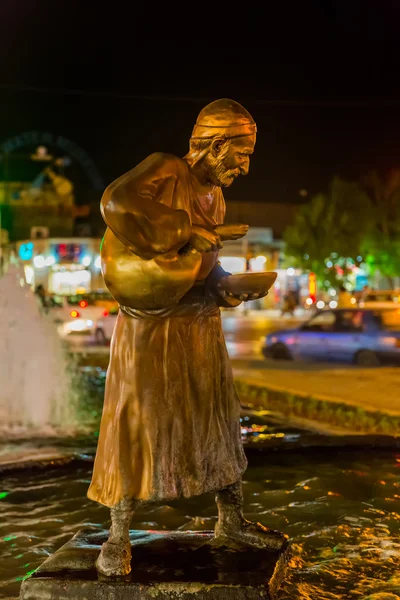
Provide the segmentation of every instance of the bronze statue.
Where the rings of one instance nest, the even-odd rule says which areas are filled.
[[[224,225],[225,203],[221,187],[229,187],[237,176],[247,174],[256,139],[256,125],[250,114],[239,104],[229,99],[222,99],[211,103],[200,112],[190,140],[190,152],[182,159],[169,154],[155,153],[106,188],[101,203],[102,215],[108,227],[102,245],[102,267],[106,285],[121,306],[112,340],[103,413],[92,481],[88,493],[89,498],[110,507],[112,524],[108,541],[103,546],[97,562],[97,570],[104,575],[124,575],[130,572],[129,526],[134,511],[141,503],[164,502],[214,491],[219,512],[213,544],[235,548],[248,545],[260,548],[282,546],[283,534],[244,520],[241,478],[247,465],[240,434],[240,408],[221,326],[220,307],[234,307],[244,301],[266,296],[267,289],[233,293],[225,284],[229,278],[218,262],[218,252],[224,240],[238,239],[247,233],[247,225]]]

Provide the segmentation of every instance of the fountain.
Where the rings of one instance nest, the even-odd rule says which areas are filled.
[[[22,437],[28,431],[30,437],[37,435],[53,435],[62,425],[63,433],[76,426],[74,402],[70,376],[70,368],[63,345],[52,320],[42,313],[38,301],[26,283],[22,272],[17,264],[13,264],[0,280],[0,382],[0,436],[5,437]]]

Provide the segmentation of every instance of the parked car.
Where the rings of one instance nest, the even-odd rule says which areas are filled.
[[[104,311],[103,315],[95,322],[94,327],[94,334],[95,340],[97,344],[104,345],[110,342],[112,336],[116,321],[119,310],[118,306],[114,306],[108,311]]]
[[[93,292],[88,294],[81,294],[68,296],[64,297],[62,308],[55,309],[55,320],[58,324],[58,331],[61,337],[66,337],[72,334],[81,334],[92,335],[95,329],[95,323],[102,317],[118,307],[117,303],[110,294]]]
[[[369,309],[350,308],[346,309],[326,310],[320,311],[307,322],[298,328],[274,332],[266,336],[264,345],[262,350],[264,355],[276,359],[292,359],[297,358],[318,361],[334,361],[352,363],[367,366],[378,365],[386,361],[400,361],[400,308],[375,310]]]

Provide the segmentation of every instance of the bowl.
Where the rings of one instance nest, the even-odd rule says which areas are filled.
[[[247,272],[245,273],[241,273],[225,276],[220,281],[221,286],[225,291],[234,295],[249,294],[266,294],[277,279],[277,272]]]

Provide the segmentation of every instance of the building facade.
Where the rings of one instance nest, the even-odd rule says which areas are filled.
[[[27,283],[33,287],[41,284],[49,294],[67,295],[105,289],[104,283],[101,272],[100,250],[101,238],[52,238],[27,239],[17,242],[15,246],[16,253],[23,266]]]

